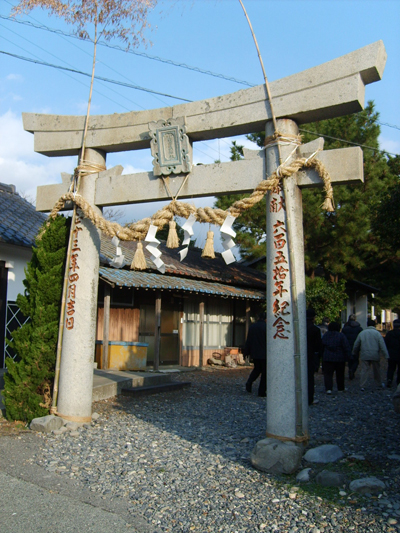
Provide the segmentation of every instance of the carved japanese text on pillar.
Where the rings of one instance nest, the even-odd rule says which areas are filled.
[[[79,279],[79,275],[77,271],[80,268],[78,264],[78,257],[81,250],[78,245],[79,233],[83,228],[78,224],[81,224],[81,219],[77,215],[75,222],[75,227],[72,232],[72,240],[71,256],[69,268],[67,293],[66,304],[66,328],[71,331],[74,327],[75,304],[77,291],[77,282]]]
[[[158,176],[163,175],[186,173],[191,172],[190,149],[189,139],[186,134],[185,120],[183,116],[175,119],[163,120],[149,123],[149,129],[151,137],[151,151],[153,158],[153,174]]]
[[[290,313],[289,271],[287,243],[287,232],[285,222],[285,201],[281,186],[279,185],[271,192],[270,199],[269,208],[272,220],[274,252],[272,276],[274,284],[273,295],[273,302],[272,311],[274,319],[273,327],[275,331],[274,339],[288,339],[290,320],[288,320]]]

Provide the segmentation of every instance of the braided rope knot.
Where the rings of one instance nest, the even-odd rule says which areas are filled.
[[[275,146],[279,144],[282,145],[287,145],[291,144],[293,145],[300,146],[302,141],[302,136],[299,134],[296,135],[288,133],[283,133],[276,131],[271,135],[266,137],[264,141],[264,146],[267,147]]]
[[[76,167],[75,172],[83,176],[83,175],[96,174],[105,170],[106,170],[106,166],[103,164],[97,164],[93,162],[86,160],[81,160],[78,166]]]

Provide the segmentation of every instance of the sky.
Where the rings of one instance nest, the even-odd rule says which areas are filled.
[[[151,30],[146,32],[147,46],[141,45],[130,53],[101,45],[97,52],[96,75],[159,93],[164,95],[95,80],[91,114],[109,114],[171,106],[187,100],[195,101],[235,92],[246,87],[263,83],[263,77],[254,43],[239,0],[163,0],[149,15]],[[72,173],[77,163],[76,157],[51,158],[34,152],[32,134],[23,131],[22,112],[70,115],[85,115],[89,90],[90,77],[39,64],[45,63],[90,73],[92,62],[92,45],[72,37],[73,27],[39,9],[10,20],[11,8],[18,3],[14,0],[0,0],[0,182],[15,184],[18,192],[34,200],[37,186],[61,181],[61,172]],[[380,147],[393,154],[400,154],[400,109],[399,98],[400,76],[400,0],[243,0],[256,35],[269,82],[307,69],[351,52],[379,40],[383,40],[388,56],[382,80],[366,86],[366,101],[374,100],[381,124]],[[152,160],[149,149],[107,155],[107,168],[122,164],[125,174],[152,170]],[[216,160],[229,161],[231,139],[218,139],[194,144],[194,163],[212,163]],[[163,203],[124,207],[121,222],[137,220],[154,213]],[[208,227],[196,229],[198,245],[203,245]],[[196,199],[196,205],[213,205],[213,198]],[[250,148],[257,148],[242,136],[238,141]],[[118,41],[112,44],[118,47],[124,46]]]

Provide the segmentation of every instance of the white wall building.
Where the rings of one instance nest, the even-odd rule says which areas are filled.
[[[17,193],[14,186],[0,183],[0,368],[4,367],[5,356],[14,356],[7,346],[6,339],[10,337],[10,333],[24,323],[26,319],[21,313],[16,303],[17,296],[24,293],[25,268],[32,255],[32,247],[36,235],[40,227],[46,218],[43,214],[36,212],[35,208]]]

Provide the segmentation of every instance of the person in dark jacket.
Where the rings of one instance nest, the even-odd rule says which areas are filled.
[[[328,330],[329,323],[329,319],[328,317],[324,317],[322,320],[321,324],[319,324],[316,326],[320,329],[321,333],[321,338]]]
[[[262,397],[266,397],[266,313],[264,312],[259,315],[258,321],[251,325],[249,329],[244,349],[244,355],[253,359],[254,367],[246,383],[246,389],[250,394],[252,390],[252,383],[261,375],[258,392],[258,396]]]
[[[397,365],[397,385],[400,385],[400,319],[393,320],[393,330],[388,331],[384,339],[389,355],[388,363],[387,376],[387,387],[390,388],[391,387],[395,371]]]
[[[355,341],[358,335],[363,329],[359,323],[356,319],[356,315],[352,314],[349,317],[348,322],[343,326],[342,332],[347,339],[350,347],[351,352],[352,352]],[[352,356],[348,364],[349,370],[349,378],[350,380],[354,379],[355,373],[358,367],[359,363],[358,356]]]
[[[345,391],[345,366],[347,361],[349,361],[351,353],[349,344],[344,334],[340,332],[340,324],[336,322],[331,322],[328,327],[328,332],[322,337],[323,353],[322,357],[325,387],[327,394],[332,394],[333,382],[333,375],[336,371],[336,379],[338,391]]]
[[[321,340],[321,329],[314,324],[316,312],[312,309],[308,309],[306,313],[307,323],[307,363],[308,385],[308,404],[311,405],[314,403],[314,372],[319,370],[320,357],[322,345]]]

